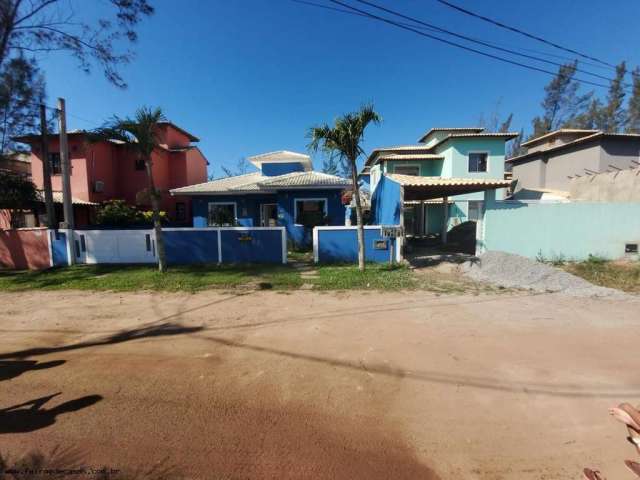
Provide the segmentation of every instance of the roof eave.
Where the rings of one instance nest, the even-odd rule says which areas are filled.
[[[277,193],[276,190],[264,190],[242,191],[202,191],[194,192],[176,191],[170,190],[170,196],[201,196],[224,195],[231,195],[235,196],[242,195],[268,194],[272,194]]]
[[[513,162],[521,160],[526,160],[534,157],[538,155],[543,155],[549,153],[556,153],[566,148],[570,148],[585,143],[598,140],[605,137],[614,135],[616,134],[607,134],[603,132],[596,132],[594,134],[582,137],[570,142],[547,149],[538,150],[534,152],[528,153],[517,157],[513,157],[504,161],[506,162]]]

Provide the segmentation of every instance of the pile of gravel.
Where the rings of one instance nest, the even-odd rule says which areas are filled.
[[[614,289],[596,286],[583,279],[559,269],[521,256],[502,252],[491,251],[487,252],[472,260],[464,263],[461,267],[464,274],[477,281],[482,281],[509,288],[522,288],[540,292],[561,292],[570,296],[585,297],[626,297],[625,293]]]

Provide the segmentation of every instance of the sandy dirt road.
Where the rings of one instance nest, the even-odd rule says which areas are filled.
[[[73,292],[0,294],[0,453],[15,457],[34,449],[47,453],[58,447],[86,466],[105,465],[125,472],[170,469],[172,478],[271,478],[578,479],[583,466],[598,467],[611,478],[628,478],[621,460],[635,457],[632,447],[624,441],[624,429],[607,415],[608,406],[624,401],[640,403],[640,372],[637,353],[640,340],[640,302],[566,298],[556,295],[436,296],[424,293],[275,293],[126,294]],[[19,405],[56,394],[38,403]]]

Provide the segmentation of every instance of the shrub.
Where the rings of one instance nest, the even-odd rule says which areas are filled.
[[[98,211],[97,216],[97,223],[104,226],[115,227],[146,226],[152,224],[153,211],[140,211],[134,207],[129,205],[122,200],[111,200],[104,203]],[[161,222],[167,220],[166,212],[160,211]]]

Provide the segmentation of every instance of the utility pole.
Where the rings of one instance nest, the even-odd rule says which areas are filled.
[[[69,157],[68,144],[66,126],[66,115],[65,100],[62,98],[58,98],[59,137],[62,180],[63,198],[64,226],[67,229],[68,241],[71,248],[68,249],[69,255],[68,261],[70,265],[75,263],[74,232],[74,222],[71,189],[71,163]]]
[[[41,155],[43,166],[43,180],[44,196],[48,228],[57,228],[53,200],[51,178],[51,165],[49,160],[48,147],[48,137],[46,113],[46,108],[44,104],[40,104],[40,109],[41,148]]]

